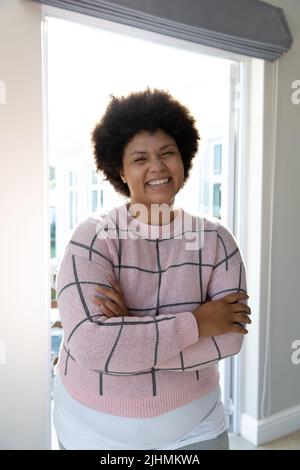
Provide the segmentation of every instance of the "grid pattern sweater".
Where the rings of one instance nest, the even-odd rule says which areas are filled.
[[[112,415],[136,418],[147,418],[159,415],[199,398],[213,389],[219,383],[218,360],[239,353],[243,340],[243,334],[231,333],[213,337],[199,337],[196,318],[192,312],[201,304],[209,300],[216,300],[234,292],[246,292],[246,276],[244,263],[234,236],[218,219],[195,216],[179,208],[174,219],[169,225],[157,226],[142,223],[132,216],[125,204],[110,211],[91,216],[78,224],[73,233],[61,261],[57,277],[58,306],[64,333],[58,365],[63,384],[67,390],[76,400],[89,407]],[[109,274],[119,281],[128,309],[128,315],[107,318],[92,301],[96,286],[111,287],[107,278]]]

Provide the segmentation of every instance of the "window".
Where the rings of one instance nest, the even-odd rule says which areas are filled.
[[[56,171],[55,167],[50,165],[49,170],[49,193],[50,215],[50,247],[51,259],[56,257]]]
[[[216,144],[218,145],[214,145],[214,174],[216,175],[220,175],[222,172],[222,145],[220,144]]]
[[[69,206],[69,229],[74,229],[78,221],[78,202],[77,181],[77,171],[73,170],[69,171]]]
[[[104,197],[103,182],[99,176],[98,175],[96,171],[92,170],[92,175],[91,179],[92,183],[91,188],[91,212],[94,212],[100,209],[104,208]]]
[[[206,142],[204,142],[203,149],[200,158],[200,169],[199,173],[200,185],[200,212],[205,215],[216,217],[222,220],[222,213],[224,216],[224,203],[226,203],[226,195],[221,199],[222,183],[224,178],[223,169],[229,166],[229,161],[222,162],[222,151],[223,145],[221,140],[222,136],[220,132],[220,135],[210,139]],[[226,224],[225,219],[224,222]]]
[[[97,210],[98,206],[98,192],[97,190],[93,190],[92,193],[92,212],[95,212]]]
[[[57,161],[59,177],[56,183],[59,205],[57,209],[57,253],[62,254],[71,229],[76,226],[77,221],[100,209],[108,210],[124,202],[124,197],[117,194],[111,185],[96,172],[91,164],[92,153],[88,136],[108,104],[110,94],[125,95],[131,91],[144,89],[148,86],[167,89],[190,109],[196,120],[201,136],[199,151],[194,160],[189,179],[176,198],[176,204],[190,212],[217,217],[230,227],[236,180],[230,182],[227,175],[234,175],[235,155],[238,148],[235,143],[239,133],[234,124],[239,122],[238,107],[231,101],[237,97],[236,88],[241,83],[240,72],[244,64],[225,55],[214,56],[202,53],[196,44],[140,30],[122,25],[107,23],[101,19],[97,27],[47,16],[47,76],[48,100],[51,104],[48,117],[52,130],[50,146],[60,157]],[[221,384],[225,406],[232,394],[230,381],[231,357],[220,363]],[[169,74],[175,62],[183,65],[177,74]],[[76,113],[67,103],[73,103],[76,95]],[[158,66],[153,69],[148,67],[149,62],[154,61]],[[77,94],[83,83],[87,83],[83,93]],[[101,64],[92,58],[101,55]],[[66,168],[70,169],[66,179]],[[103,63],[111,66],[103,68]],[[68,129],[63,125],[68,121]],[[228,366],[225,373],[224,362]],[[139,63],[135,61],[139,54]],[[86,50],[92,51],[87,56]],[[127,71],[122,76],[125,66]],[[66,64],[65,57],[69,59]]]
[[[213,216],[219,218],[220,220],[221,216],[221,184],[219,183],[213,185]]]
[[[51,258],[55,258],[56,256],[56,208],[54,207],[50,207],[50,219],[51,217],[50,226],[50,235],[51,245],[50,249],[51,253]]]
[[[56,183],[56,174],[55,167],[51,166],[50,166],[49,170],[50,178],[50,189],[55,189]]]
[[[92,171],[92,184],[98,184],[98,177],[96,171]]]

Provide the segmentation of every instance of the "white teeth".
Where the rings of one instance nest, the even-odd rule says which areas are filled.
[[[169,179],[170,178],[165,178],[163,179],[157,180],[153,180],[150,182],[148,182],[148,184],[153,186],[162,184],[168,181]]]

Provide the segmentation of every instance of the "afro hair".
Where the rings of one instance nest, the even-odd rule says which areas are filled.
[[[184,183],[188,178],[192,163],[198,149],[199,134],[195,124],[195,119],[190,113],[188,108],[172,97],[168,91],[147,87],[146,91],[132,92],[127,96],[115,97],[111,94],[111,99],[102,118],[93,130],[92,135],[93,150],[97,171],[102,171],[105,177],[112,185],[116,191],[127,197],[131,196],[127,184],[122,181],[120,174],[123,164],[123,156],[124,148],[135,135],[141,131],[148,131],[151,135],[159,129],[174,138],[180,152],[184,168]]]

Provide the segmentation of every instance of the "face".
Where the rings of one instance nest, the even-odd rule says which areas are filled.
[[[182,187],[184,180],[184,169],[183,164],[179,150],[174,139],[161,130],[157,130],[153,135],[146,131],[142,131],[135,135],[129,143],[125,146],[123,154],[123,168],[120,173],[122,180],[127,183],[130,193],[131,204],[137,203],[146,205],[150,209],[152,204],[160,204],[165,203],[171,206],[173,205],[175,196]],[[169,179],[165,182],[155,180],[164,180]]]

